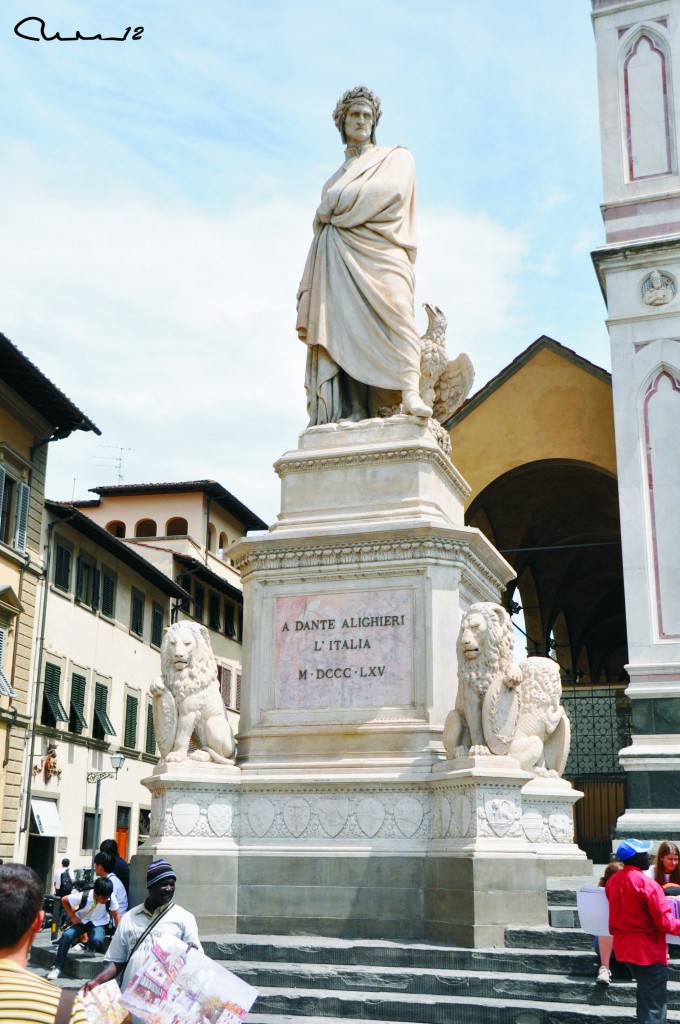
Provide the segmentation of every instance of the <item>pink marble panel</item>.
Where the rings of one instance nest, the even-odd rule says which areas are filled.
[[[276,598],[275,707],[281,709],[304,708],[375,708],[409,706],[412,698],[413,620],[413,595],[409,588],[373,591],[282,597]]]

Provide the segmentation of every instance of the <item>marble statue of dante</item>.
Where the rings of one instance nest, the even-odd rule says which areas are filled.
[[[375,130],[381,115],[380,100],[368,88],[360,86],[346,92],[338,102],[332,116],[346,146],[344,163],[325,184],[314,222],[314,236],[298,293],[297,335],[308,345],[306,384],[310,425],[364,419],[375,414],[381,407],[402,405],[403,413],[427,418],[432,412],[419,395],[421,344],[414,314],[414,263],[416,255],[415,207],[415,169],[411,153],[402,146],[380,147],[375,144]]]

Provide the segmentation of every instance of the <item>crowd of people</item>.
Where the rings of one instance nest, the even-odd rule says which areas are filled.
[[[92,953],[102,948],[109,922],[115,927],[103,970],[80,990],[86,992],[118,977],[123,988],[146,960],[154,943],[163,935],[170,935],[201,951],[195,917],[175,902],[176,873],[169,862],[162,860],[152,861],[147,870],[147,897],[141,904],[128,909],[129,869],[112,845],[115,841],[107,841],[94,859],[96,878],[92,888],[81,893],[68,883],[74,883],[67,858],[54,873],[54,890],[70,923],[59,939],[55,964],[45,980],[27,969],[31,945],[44,923],[44,891],[36,871],[22,864],[0,864],[0,1024],[16,1024],[18,1020],[39,1024],[88,1024],[75,990],[61,989],[52,983],[60,976],[72,945],[84,939]]]
[[[59,939],[55,965],[44,980],[26,969],[32,942],[44,923],[43,888],[36,872],[22,864],[0,864],[0,1024],[15,1024],[18,1019],[44,1024],[86,1024],[86,1019],[73,991],[61,990],[50,982],[59,978],[73,944],[84,941],[91,952],[102,949],[109,923],[115,928],[102,971],[82,987],[84,993],[116,978],[123,989],[149,956],[153,944],[163,935],[170,935],[200,950],[196,918],[175,902],[176,873],[169,862],[159,859],[149,865],[146,878],[147,896],[142,903],[128,910],[129,869],[112,840],[104,842],[94,861],[96,879],[92,888],[81,893],[74,888],[75,878],[66,857],[54,874],[54,889],[69,923]],[[636,982],[637,1024],[665,1024],[667,1007],[668,955],[667,936],[680,936],[680,848],[672,841],[661,842],[651,864],[651,843],[629,838],[621,843],[599,882],[605,889],[609,910],[609,933],[595,940],[600,959],[597,982],[602,985],[610,984],[612,960],[626,967]],[[24,1015],[28,999],[31,1006],[31,1016]]]

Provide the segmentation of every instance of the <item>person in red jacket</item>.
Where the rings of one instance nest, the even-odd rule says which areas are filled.
[[[628,838],[618,846],[616,857],[623,862],[623,869],[610,876],[605,889],[609,904],[609,930],[613,938],[613,948],[617,960],[628,964],[636,981],[637,1024],[665,1024],[667,1011],[668,960],[666,934],[680,935],[680,920],[675,918],[661,885],[644,874],[650,863],[649,851],[652,843]]]

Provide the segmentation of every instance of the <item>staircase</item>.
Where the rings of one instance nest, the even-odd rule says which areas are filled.
[[[258,989],[260,995],[247,1020],[253,1024],[300,1024],[304,1019],[329,1024],[368,1022],[410,1024],[591,1024],[622,1024],[635,1021],[635,987],[622,968],[608,988],[595,984],[597,964],[590,937],[578,929],[575,890],[558,889],[550,892],[550,928],[507,928],[505,948],[471,950],[423,943],[403,944],[373,940],[346,940],[302,937],[250,936],[212,937],[203,941],[206,953]],[[668,1021],[680,1024],[680,961],[671,962]]]
[[[206,953],[259,990],[260,995],[247,1019],[250,1024],[303,1024],[304,1020],[328,1024],[388,1024],[624,1024],[635,1021],[635,987],[621,968],[608,988],[595,984],[596,961],[591,938],[578,928],[575,889],[556,889],[549,892],[550,928],[506,928],[504,948],[470,950],[436,944],[324,938],[300,936],[213,936],[201,939]],[[71,955],[60,983],[76,986],[101,971],[102,958],[89,959]],[[680,960],[671,961],[668,1024],[680,1024]],[[54,959],[54,948],[43,942],[33,948],[31,966],[49,969]]]

